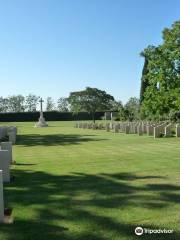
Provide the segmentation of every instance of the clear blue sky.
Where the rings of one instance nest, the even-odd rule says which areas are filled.
[[[125,102],[130,96],[139,96],[140,80],[143,63],[143,59],[138,55],[147,45],[152,44],[156,45],[161,43],[162,31],[164,27],[170,27],[175,20],[180,20],[180,0],[0,0],[0,95],[5,96],[16,94],[21,94],[26,95],[29,93],[40,95],[44,98],[50,96],[56,99],[62,96],[68,96],[69,92],[83,89],[87,86],[99,88],[105,90],[116,98]]]

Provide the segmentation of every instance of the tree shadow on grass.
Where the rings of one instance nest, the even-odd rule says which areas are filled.
[[[33,166],[38,164],[30,163],[17,163],[14,165],[21,166]]]
[[[163,178],[163,179],[166,177],[158,176],[152,176],[154,175],[146,176],[138,176],[131,173],[117,173],[113,174],[101,174],[104,176],[110,177],[121,180],[121,181],[132,180],[143,179],[141,180],[146,179],[158,179]]]
[[[29,146],[36,146],[41,145],[45,146],[70,145],[80,144],[82,143],[94,141],[94,142],[98,141],[107,140],[109,139],[99,138],[94,138],[92,137],[96,135],[87,135],[69,134],[53,134],[49,135],[33,134],[29,134],[25,135],[18,135],[17,137],[17,141],[16,145]]]
[[[10,187],[6,184],[5,196],[6,204],[11,207],[16,206],[21,209],[22,215],[19,214],[15,219],[15,223],[9,226],[5,225],[0,226],[0,234],[4,233],[8,240],[24,240],[28,239],[37,240],[102,240],[121,239],[123,238],[128,240],[137,239],[134,233],[134,229],[140,224],[132,217],[132,222],[126,222],[123,218],[122,210],[126,210],[130,215],[131,207],[139,206],[139,211],[142,215],[140,219],[144,219],[143,210],[145,208],[152,211],[165,208],[170,204],[177,201],[179,186],[173,185],[161,184],[157,184],[155,195],[153,192],[155,188],[154,184],[132,185],[131,179],[141,180],[143,176],[134,175],[131,173],[118,173],[114,176],[111,174],[98,174],[74,173],[67,175],[54,175],[39,171],[35,172],[31,171],[13,170],[13,175],[17,176],[16,181],[12,183]],[[172,235],[158,235],[158,240],[163,239],[171,240],[169,239],[180,240],[180,233],[177,232]],[[160,229],[168,228],[168,226],[162,226],[157,224],[150,225],[146,224],[140,226],[153,229]],[[144,235],[142,239],[155,239],[156,235]],[[158,179],[162,176],[152,176],[150,175],[143,178],[150,180],[154,178]],[[115,211],[119,211],[120,216],[117,220],[114,216]],[[31,211],[35,211],[37,213],[31,217]],[[170,198],[175,194],[175,200]],[[110,210],[113,214],[108,214]],[[163,191],[166,187],[166,192]],[[16,212],[16,207],[13,211]]]

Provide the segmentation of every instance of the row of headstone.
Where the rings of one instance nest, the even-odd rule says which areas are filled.
[[[105,128],[104,124],[102,123],[89,123],[83,122],[85,123],[81,122],[80,123],[76,123],[75,126],[77,128],[87,129],[100,130],[104,130]]]
[[[105,124],[101,123],[88,123],[84,122],[76,123],[75,127],[77,128],[90,129],[101,130],[105,129],[107,132],[112,131],[115,133],[135,134],[139,134],[137,135],[142,136],[145,134],[149,136],[153,136],[154,138],[158,138],[163,136],[166,137],[170,137],[174,135],[177,137],[180,137],[180,125],[178,124],[164,122],[160,123],[143,122],[115,122],[111,121],[111,122]]]
[[[170,137],[174,135],[177,137],[180,137],[180,125],[178,124],[168,123],[170,124],[161,124],[157,126],[154,126],[153,133],[154,138],[157,138],[162,136],[169,137]]]
[[[163,122],[165,123],[158,123],[154,124],[146,122],[121,122],[117,123],[114,123],[113,128],[114,132],[116,133],[120,132],[128,134],[137,134],[140,136],[146,134],[149,136],[154,136],[154,138],[158,138],[163,136],[166,137],[170,137],[174,135],[177,137],[180,137],[180,126],[179,124],[169,123]]]
[[[102,123],[96,124],[83,122],[77,123],[75,125],[76,128],[91,129],[98,129],[103,130],[101,129],[106,129],[107,132],[112,131],[115,133],[137,134],[141,135],[145,132],[147,132],[145,124],[141,124],[136,122],[112,122],[112,121],[110,122],[105,124],[105,125]]]
[[[17,131],[17,127],[13,126],[1,126],[0,129],[0,140],[2,140],[6,138],[8,138],[9,141],[13,143],[11,144],[15,144],[16,142]]]
[[[110,127],[114,133],[124,133],[128,134],[133,133],[137,133],[137,128],[133,123],[125,122],[115,122],[113,123],[109,123]]]

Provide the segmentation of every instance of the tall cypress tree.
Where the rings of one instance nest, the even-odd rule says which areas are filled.
[[[143,54],[142,55],[144,58],[145,59],[143,68],[142,73],[141,81],[140,96],[140,105],[141,105],[144,99],[144,94],[146,90],[146,89],[149,85],[148,78],[147,79],[148,69],[148,61],[147,57]]]

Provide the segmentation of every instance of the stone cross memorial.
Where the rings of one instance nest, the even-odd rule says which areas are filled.
[[[43,101],[42,97],[39,102],[40,102],[40,115],[39,120],[35,125],[35,127],[47,127],[48,125],[45,120],[45,118],[43,116],[43,109],[42,105],[44,101]]]

